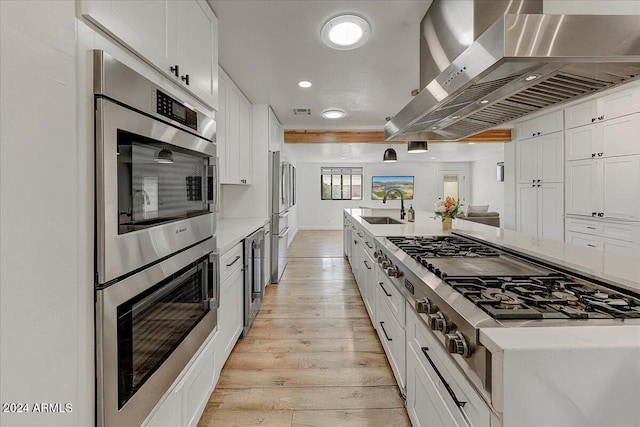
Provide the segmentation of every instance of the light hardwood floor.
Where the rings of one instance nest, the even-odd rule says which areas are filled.
[[[200,421],[199,427],[225,426],[410,426],[397,386],[377,335],[371,324],[350,268],[342,253],[342,231],[299,231],[290,247],[288,263],[280,284],[268,286],[262,308],[247,336],[239,340],[221,373],[221,377]]]

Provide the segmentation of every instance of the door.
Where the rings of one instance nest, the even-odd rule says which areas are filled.
[[[253,133],[252,128],[252,110],[251,105],[242,94],[240,94],[239,103],[239,146],[238,144],[239,155],[238,162],[239,176],[243,184],[251,184],[253,175],[253,141],[252,137]]]
[[[594,124],[567,130],[565,133],[565,152],[567,161],[587,159],[593,158],[596,153],[602,151],[598,146],[601,146],[602,136],[602,127],[596,124]]]
[[[539,152],[538,157],[538,176],[535,178],[545,182],[564,182],[564,154],[563,137],[564,135],[561,131],[540,137],[532,142],[537,143]]]
[[[606,157],[640,154],[640,143],[639,139],[640,131],[640,113],[638,113],[606,121],[598,125],[603,127],[602,134],[602,144],[603,148],[599,151]]]
[[[611,158],[601,160],[604,188],[604,218],[610,218],[633,220],[640,220],[640,199],[638,196],[640,193],[640,155],[630,156]]]
[[[439,184],[438,193],[438,197],[444,200],[447,197],[451,197],[457,200],[460,200],[461,203],[466,204],[467,193],[466,182],[466,175],[465,171],[459,170],[440,170],[437,175]]]
[[[520,184],[518,188],[517,200],[518,204],[518,223],[517,221],[518,231],[534,236],[538,236],[538,189],[537,184]]]
[[[530,139],[522,141],[517,141],[518,177],[518,182],[522,184],[533,183],[540,178],[538,171],[538,147],[539,139]]]

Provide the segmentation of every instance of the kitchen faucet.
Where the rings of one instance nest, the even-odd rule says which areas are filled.
[[[386,203],[387,198],[388,194],[394,191],[396,191],[400,194],[401,202],[400,219],[404,219],[405,217],[405,212],[404,203],[403,192],[396,188],[394,188],[387,191],[386,192],[383,197],[383,203]]]

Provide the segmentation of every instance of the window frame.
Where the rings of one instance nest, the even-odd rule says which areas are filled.
[[[364,171],[364,167],[321,167],[320,175],[320,179],[321,201],[334,201],[357,200],[363,200]],[[361,189],[359,198],[353,198],[353,176],[360,176],[360,185]],[[333,189],[334,185],[333,180],[334,175],[340,175],[340,198],[333,198]],[[324,183],[323,178],[327,175],[331,176],[330,191],[330,198],[325,198],[323,188]],[[342,198],[344,191],[344,176],[349,175],[350,198]],[[340,173],[333,173],[336,171],[340,171]]]

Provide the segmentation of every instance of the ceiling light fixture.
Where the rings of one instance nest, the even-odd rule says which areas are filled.
[[[485,99],[486,100],[483,100],[479,101],[479,104],[485,104],[489,103],[489,101]]]
[[[174,163],[173,156],[173,154],[171,150],[164,148],[157,154],[157,155],[154,159],[155,162],[165,164],[170,164]]]
[[[528,81],[532,81],[536,79],[541,76],[535,74],[533,74],[528,76],[523,80]]]
[[[474,142],[469,142],[468,145],[473,145],[476,143]]]
[[[369,23],[363,18],[353,15],[342,15],[333,18],[324,24],[321,31],[321,36],[324,43],[328,46],[334,49],[343,50],[353,49],[362,45],[369,39],[371,31]]]
[[[408,153],[423,153],[428,151],[428,148],[427,141],[408,141]]]
[[[397,154],[395,150],[390,147],[385,150],[383,157],[383,162],[387,162],[388,163],[393,162],[397,162]]]
[[[328,110],[324,110],[321,114],[323,118],[328,119],[340,119],[345,117],[346,116],[346,112],[342,110],[338,109],[326,109]]]
[[[300,81],[298,84],[299,87],[304,88],[308,88],[312,86],[312,83],[308,81]]]
[[[435,157],[430,157],[431,160],[435,160],[437,158]]]

